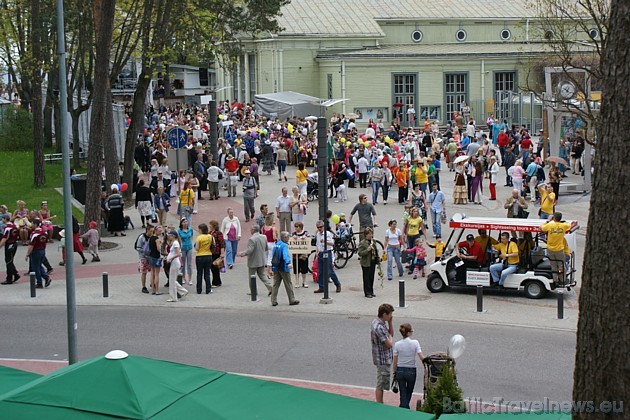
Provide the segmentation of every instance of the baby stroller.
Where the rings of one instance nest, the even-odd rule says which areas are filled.
[[[457,384],[457,379],[455,373],[455,360],[446,353],[437,352],[425,357],[424,364],[424,398],[426,399],[428,390],[432,388],[436,385],[437,381],[441,375],[442,366],[448,363],[449,368],[453,371],[453,375]]]
[[[313,172],[307,176],[307,199],[310,203],[318,198],[318,176],[317,172]]]

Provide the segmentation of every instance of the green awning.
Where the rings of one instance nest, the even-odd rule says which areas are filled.
[[[434,419],[434,415],[407,410],[343,396],[186,365],[134,356],[128,356],[117,359],[101,357],[65,367],[0,396],[0,412],[4,418],[60,420],[125,418],[132,419],[280,419],[297,418],[302,420],[330,418],[391,419]]]
[[[32,381],[41,377],[41,375],[25,371],[4,366],[0,365],[0,395],[4,394]]]

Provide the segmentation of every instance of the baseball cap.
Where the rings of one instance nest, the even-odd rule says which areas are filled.
[[[474,235],[470,234],[469,234],[466,236],[466,240],[473,240],[475,239]]]

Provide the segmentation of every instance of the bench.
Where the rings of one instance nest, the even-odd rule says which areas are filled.
[[[63,154],[61,153],[53,153],[49,154],[44,154],[44,159],[46,163],[52,163],[61,162],[63,158]],[[83,160],[87,159],[87,153],[82,151],[79,155],[79,159]],[[73,155],[74,154],[70,153],[69,157],[71,161],[73,157]]]

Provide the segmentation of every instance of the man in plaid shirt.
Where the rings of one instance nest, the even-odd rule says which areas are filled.
[[[394,309],[392,305],[388,304],[381,304],[378,309],[378,317],[372,321],[371,330],[372,355],[374,364],[377,368],[377,383],[375,393],[376,402],[383,403],[383,391],[390,389],[391,366],[393,357],[393,326],[392,322]]]

